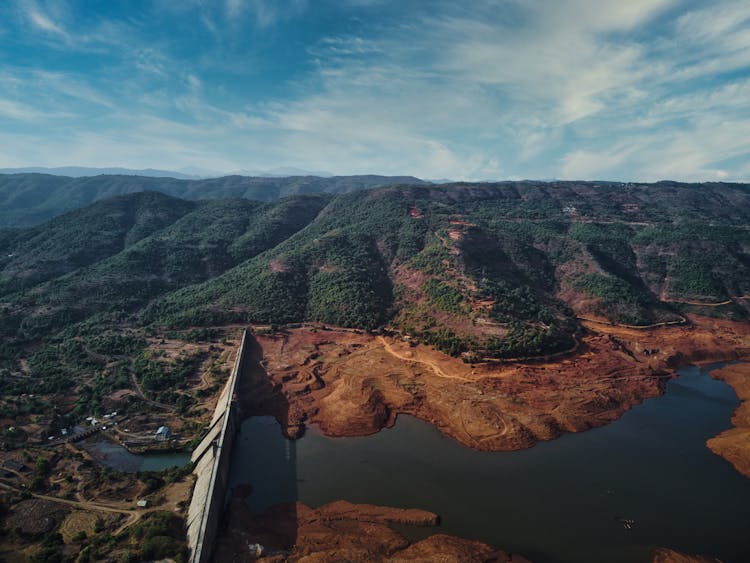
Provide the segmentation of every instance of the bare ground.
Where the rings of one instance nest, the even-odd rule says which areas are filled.
[[[291,329],[281,334],[258,336],[265,369],[255,369],[245,382],[241,392],[248,414],[274,414],[290,436],[299,436],[306,423],[316,423],[329,436],[366,435],[393,424],[397,415],[404,412],[426,421],[463,444],[476,449],[496,451],[521,449],[568,432],[576,432],[611,422],[636,403],[660,393],[678,366],[689,363],[750,357],[750,327],[746,324],[691,316],[689,325],[638,330],[586,322],[587,331],[576,354],[546,362],[470,365],[425,346],[412,346],[398,339],[344,330]]]
[[[712,377],[722,380],[733,388],[741,401],[740,405],[735,411],[732,418],[732,423],[734,427],[707,441],[707,446],[715,453],[725,458],[734,466],[737,471],[750,478],[750,363],[741,363],[728,366],[711,373]]]

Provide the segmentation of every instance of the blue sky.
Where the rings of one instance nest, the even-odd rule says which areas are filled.
[[[265,170],[286,166],[337,173],[413,174],[425,178],[483,179],[544,178],[635,180],[750,180],[750,3],[746,0],[685,1],[667,0],[486,0],[479,2],[392,0],[6,0],[0,4],[0,167],[81,165],[218,171]]]

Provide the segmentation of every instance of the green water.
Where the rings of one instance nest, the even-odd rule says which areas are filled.
[[[233,455],[229,486],[249,482],[256,491],[247,499],[254,512],[273,504],[298,500],[314,507],[340,498],[357,503],[423,508],[441,515],[441,527],[422,530],[421,534],[441,532],[480,540],[540,562],[614,562],[647,561],[654,545],[721,558],[725,562],[750,561],[750,481],[705,447],[705,440],[730,427],[730,415],[739,402],[729,386],[709,378],[704,370],[692,366],[680,370],[680,377],[669,383],[665,395],[645,401],[608,426],[562,437],[519,452],[486,453],[473,451],[444,436],[428,424],[408,416],[400,416],[394,428],[363,438],[328,438],[313,429],[295,443],[284,439],[275,420],[264,417],[244,421]],[[622,518],[636,521],[632,529],[624,529]]]
[[[88,441],[82,445],[94,458],[104,465],[123,472],[154,471],[160,471],[174,467],[182,467],[190,461],[191,454],[187,452],[136,454],[131,453],[124,448],[107,440]]]

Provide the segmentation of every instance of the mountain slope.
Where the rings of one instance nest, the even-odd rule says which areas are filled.
[[[504,182],[495,184],[384,187],[334,196],[296,196],[267,203],[239,199],[189,202],[157,194],[138,194],[101,202],[29,230],[0,231],[0,244],[6,253],[3,281],[6,295],[0,307],[5,333],[23,339],[37,338],[98,314],[141,314],[141,322],[183,327],[231,322],[280,323],[311,321],[365,329],[389,327],[465,359],[533,356],[566,350],[574,346],[581,318],[632,325],[681,322],[683,312],[695,310],[729,318],[746,317],[750,282],[750,190],[747,185],[662,183],[652,184]],[[110,206],[145,198],[162,198],[148,209],[160,221],[124,223],[119,230],[100,228]]]
[[[170,225],[196,207],[196,203],[178,199],[154,192],[142,192],[106,200],[56,218],[41,226],[14,231],[0,231],[0,252],[0,295],[20,290],[54,278],[95,263],[119,252],[142,239]]]
[[[687,312],[729,319],[747,319],[750,305],[750,189],[745,185],[721,185],[508,182],[504,183],[384,187],[338,195],[293,196],[269,202],[229,199],[192,202],[154,193],[138,193],[103,201],[29,229],[0,231],[5,294],[0,295],[0,402],[15,418],[16,398],[27,392],[61,403],[66,395],[76,399],[78,412],[103,412],[105,399],[118,389],[130,389],[132,381],[125,364],[101,364],[101,355],[130,355],[138,361],[135,375],[153,399],[186,408],[200,403],[204,387],[185,395],[186,382],[199,359],[150,355],[162,339],[222,338],[224,324],[270,324],[269,343],[300,337],[289,349],[318,354],[309,344],[345,337],[368,342],[362,360],[377,372],[390,369],[384,342],[399,342],[398,358],[441,351],[483,370],[496,361],[535,359],[581,351],[569,364],[583,365],[603,347],[611,353],[601,365],[612,376],[627,354],[616,338],[621,325],[683,324]],[[390,370],[381,378],[359,378],[359,355],[351,362],[353,387],[331,387],[330,410],[349,403],[350,413],[381,412],[381,390],[393,384]],[[421,404],[422,387],[395,390],[385,405],[405,413]],[[285,327],[279,335],[273,325],[308,321],[380,332],[383,338],[343,331]],[[622,395],[619,379],[604,396],[617,413],[643,395]],[[281,385],[290,376],[304,395],[312,389],[315,373],[281,374]],[[471,398],[446,387],[451,413]],[[592,337],[592,326],[606,326],[614,340]],[[530,379],[515,380],[524,390],[537,387],[539,371]],[[640,355],[626,361],[650,370]],[[334,355],[354,354],[354,348],[335,348]],[[49,405],[40,402],[34,413],[50,412]],[[211,390],[218,381],[217,372],[206,381]],[[677,334],[691,334],[691,327],[680,327]],[[716,341],[705,340],[706,356]],[[548,419],[537,432],[550,432]]]
[[[309,226],[269,252],[237,266],[216,279],[177,292],[147,309],[146,319],[176,325],[210,324],[229,320],[266,323],[313,321],[371,329],[387,323],[455,355],[501,357],[547,353],[569,348],[578,329],[577,316],[641,325],[680,321],[680,308],[729,300],[728,315],[745,315],[742,297],[750,292],[750,191],[747,186],[662,184],[638,186],[578,183],[525,183],[381,188],[337,197]]]
[[[169,208],[188,204],[195,208],[172,224],[94,264],[86,264],[67,275],[60,276],[36,287],[32,291],[11,296],[14,312],[35,311],[24,316],[23,331],[30,335],[48,327],[86,318],[102,312],[131,312],[154,297],[172,290],[218,276],[227,269],[274,246],[309,223],[328,202],[328,196],[293,196],[269,203],[253,202],[241,199],[213,200],[196,204],[179,200],[165,202]],[[144,198],[141,193],[115,198],[115,201]],[[80,214],[82,209],[50,222],[54,224]],[[85,209],[101,208],[103,201]],[[156,194],[168,201],[173,199]]]

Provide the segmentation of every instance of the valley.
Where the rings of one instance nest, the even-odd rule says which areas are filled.
[[[207,184],[227,191],[189,193],[140,191],[103,199],[33,224],[26,211],[18,211],[18,227],[0,230],[0,460],[11,467],[0,479],[5,515],[3,552],[43,550],[102,561],[151,556],[185,558],[184,521],[192,479],[189,466],[165,471],[115,469],[90,454],[124,446],[134,454],[192,449],[203,437],[234,360],[242,329],[250,327],[261,362],[240,380],[237,398],[246,417],[273,416],[285,437],[302,440],[311,431],[326,437],[363,437],[396,430],[403,416],[428,425],[454,445],[475,452],[518,452],[611,423],[644,401],[662,394],[683,365],[747,359],[750,354],[750,229],[750,188],[744,184],[629,184],[602,182],[527,182],[420,184],[372,187],[355,179],[318,179],[279,199],[271,193],[257,200],[243,199],[248,182],[229,178]],[[372,516],[374,508],[300,503],[270,519],[300,515],[300,527],[321,550],[340,533],[354,540],[366,528],[389,544],[384,552],[401,557],[430,557],[440,545],[507,560],[522,546],[478,542],[457,528],[447,535],[405,539],[390,528],[401,516]],[[745,402],[734,416],[734,429],[723,428],[708,446],[747,475]],[[57,498],[62,512],[43,531],[9,524]],[[711,372],[746,398],[746,363]],[[91,509],[132,517],[76,518],[82,528],[70,534],[67,512],[85,501]],[[244,521],[242,490],[233,509]],[[392,507],[435,510],[427,506]]]

